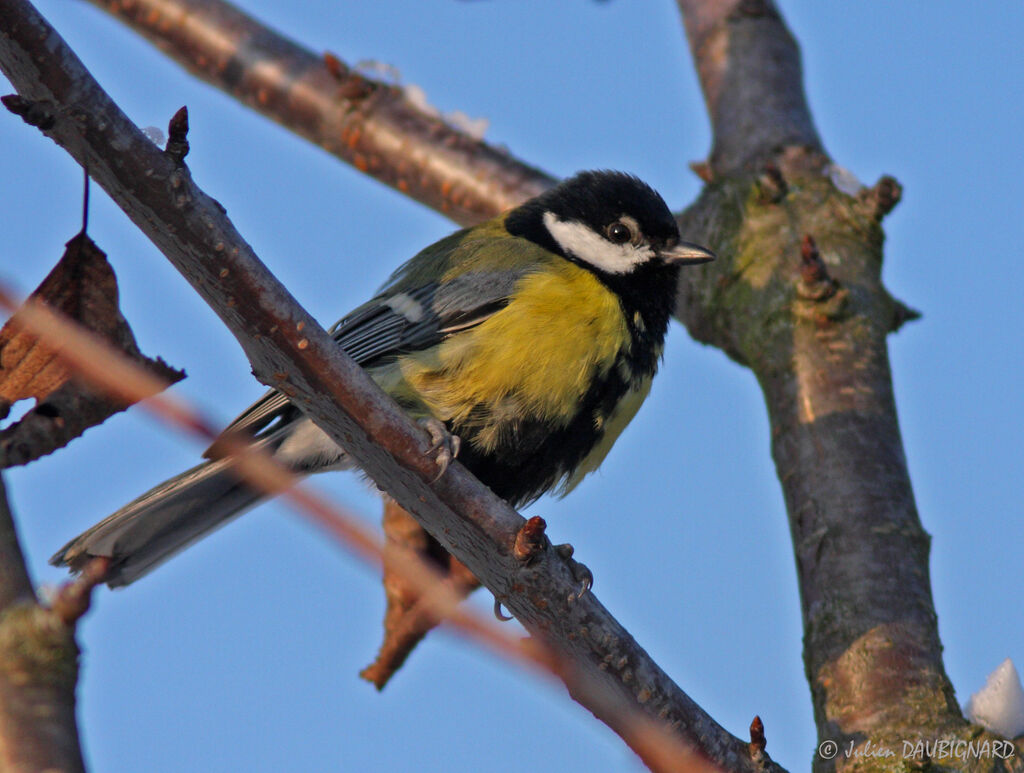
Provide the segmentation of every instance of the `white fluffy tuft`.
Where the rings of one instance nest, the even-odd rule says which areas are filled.
[[[1019,675],[1011,659],[1007,658],[990,674],[983,688],[972,695],[964,711],[971,721],[1006,738],[1012,739],[1024,734],[1024,692]]]

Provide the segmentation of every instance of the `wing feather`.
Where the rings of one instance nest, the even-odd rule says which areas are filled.
[[[415,275],[407,267],[394,275],[382,292],[335,324],[330,331],[341,348],[359,364],[368,367],[384,358],[429,348],[439,343],[449,335],[480,324],[508,304],[517,282],[534,264],[527,262],[521,269],[472,271],[440,284],[434,281],[411,285]],[[281,420],[290,421],[296,410],[284,394],[272,388],[228,425],[225,431],[246,432],[256,436]]]

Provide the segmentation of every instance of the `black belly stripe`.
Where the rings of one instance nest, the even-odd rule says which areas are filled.
[[[620,351],[613,366],[590,386],[570,421],[562,428],[553,428],[542,419],[527,417],[512,423],[493,452],[484,455],[473,447],[472,438],[477,429],[470,424],[449,428],[464,440],[458,459],[497,494],[515,506],[525,505],[556,486],[573,472],[604,437],[604,423],[629,390],[656,373],[674,299],[678,267],[652,264],[641,268],[627,279],[598,275],[617,294],[630,336],[630,343]],[[595,415],[602,417],[601,427],[595,421]]]
[[[607,419],[632,386],[644,376],[653,374],[637,373],[632,384],[624,378],[621,363],[630,360],[628,351],[622,353],[605,376],[594,381],[568,424],[560,428],[552,428],[549,422],[535,418],[526,418],[510,423],[498,446],[485,455],[473,447],[472,439],[476,428],[453,426],[452,431],[463,439],[463,444],[458,458],[470,471],[497,494],[516,506],[525,505],[553,488],[576,469],[604,436],[604,428],[595,422],[595,416]]]

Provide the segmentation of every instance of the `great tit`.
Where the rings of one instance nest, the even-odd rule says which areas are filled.
[[[377,294],[330,329],[339,346],[414,418],[431,422],[461,439],[459,460],[496,493],[518,507],[549,491],[565,494],[599,465],[647,395],[662,352],[681,266],[713,260],[712,252],[680,240],[676,222],[659,193],[632,175],[609,171],[583,172],[501,216],[455,233],[422,250],[393,274]],[[107,581],[112,587],[131,583],[177,552],[264,498],[233,475],[231,460],[210,460],[162,483],[68,543],[50,561],[76,568],[95,555],[113,559]],[[230,424],[228,430],[244,432],[299,474],[351,467],[349,456],[281,393],[272,389]]]

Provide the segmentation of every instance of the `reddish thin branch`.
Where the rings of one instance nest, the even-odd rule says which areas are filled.
[[[378,564],[394,564],[393,571],[420,594],[424,611],[436,621],[445,619],[498,652],[524,660],[524,651],[517,641],[459,606],[464,596],[444,591],[443,577],[416,556],[404,556],[402,562],[387,558],[377,536],[299,483],[301,478],[277,461],[268,453],[252,447],[250,438],[226,434],[193,408],[162,392],[171,384],[164,377],[136,362],[103,339],[31,297],[21,307],[4,288],[0,286],[0,308],[17,309],[23,328],[55,351],[61,366],[98,393],[114,400],[140,404],[163,421],[200,437],[210,448],[212,457],[234,457],[237,474],[268,496],[282,496],[300,512],[359,557]],[[89,604],[87,591],[105,579],[110,559],[96,556],[84,564],[77,580],[61,589],[51,606],[61,619],[70,624],[82,615]],[[550,657],[538,649],[525,659],[549,668]]]
[[[89,170],[93,177],[194,286],[239,340],[260,380],[281,390],[349,452],[364,471],[420,521],[439,542],[462,561],[538,639],[550,645],[562,661],[573,663],[578,674],[563,674],[571,694],[638,749],[635,724],[622,705],[636,706],[648,717],[671,728],[679,739],[730,770],[758,770],[746,743],[727,733],[680,690],[590,593],[571,603],[578,586],[570,571],[550,547],[539,561],[524,567],[510,553],[523,519],[454,462],[433,486],[436,470],[425,434],[335,344],[332,338],[307,314],[257,259],[217,204],[196,187],[180,162],[157,149],[117,108],[49,25],[23,0],[0,0],[5,27],[0,43],[0,67],[23,96],[47,110],[46,133]]]
[[[190,72],[364,172],[465,225],[479,222],[552,186],[553,178],[425,112],[406,99],[404,90],[353,70],[333,54],[318,55],[286,38],[222,0],[90,0],[149,39]]]

